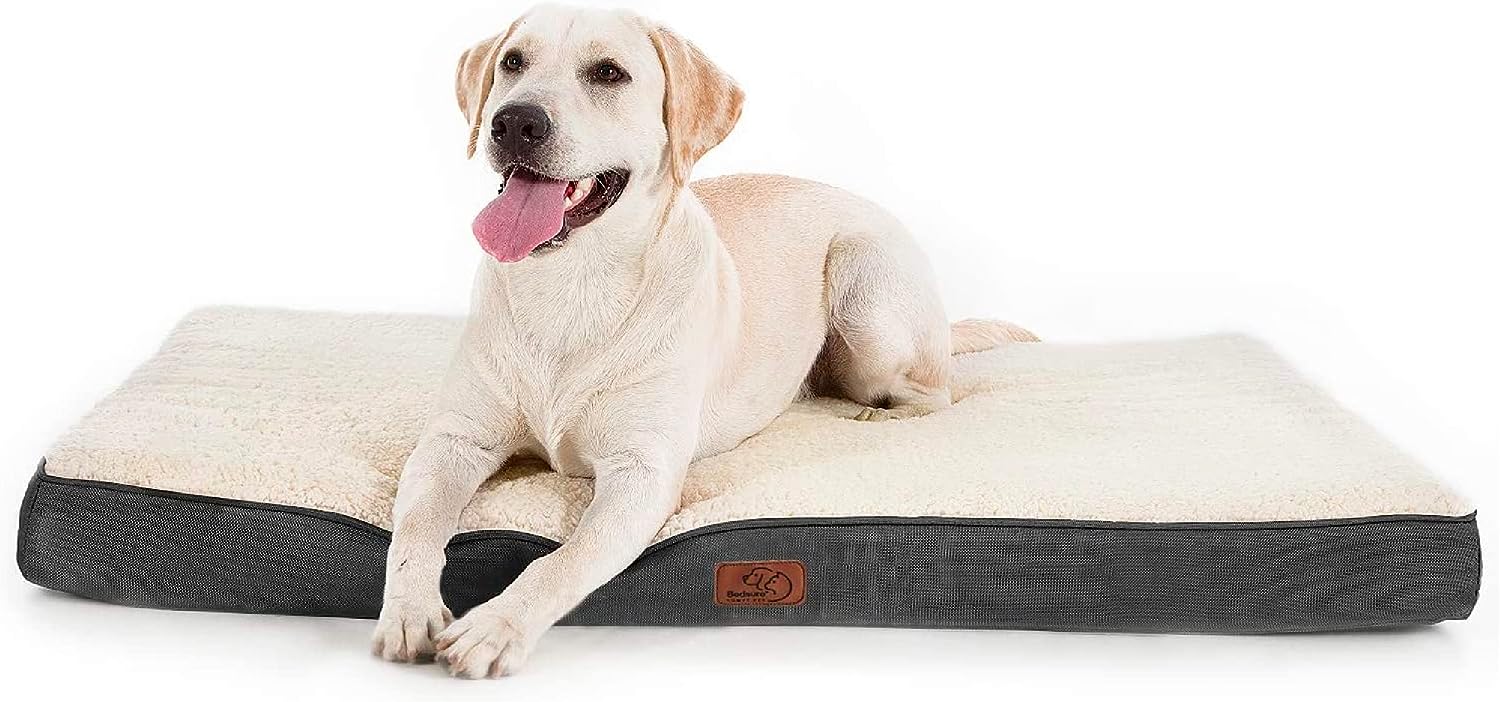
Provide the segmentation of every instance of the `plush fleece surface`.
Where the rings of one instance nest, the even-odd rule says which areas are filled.
[[[659,533],[658,540],[709,524],[750,518],[872,515],[1037,518],[1139,522],[1264,522],[1413,514],[1461,516],[1473,509],[1400,450],[1304,379],[1261,343],[1239,336],[1222,335],[1178,340],[1096,345],[1020,344],[958,357],[959,403],[944,412],[916,419],[873,423],[854,421],[857,405],[826,399],[803,401],[745,444],[692,466],[680,508]],[[151,359],[56,443],[46,456],[48,474],[339,512],[387,529],[399,471],[415,442],[461,326],[457,319],[425,316],[358,315],[212,307],[189,315]],[[533,461],[510,463],[485,484],[461,517],[461,530],[512,529],[561,540],[569,534],[591,495],[591,481],[564,478]]]

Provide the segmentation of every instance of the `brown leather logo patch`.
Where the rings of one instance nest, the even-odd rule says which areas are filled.
[[[727,606],[786,606],[800,604],[806,596],[805,568],[800,561],[754,561],[750,562],[727,562],[717,564],[715,571],[715,604]]]

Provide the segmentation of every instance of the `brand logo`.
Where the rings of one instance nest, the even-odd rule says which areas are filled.
[[[800,604],[806,595],[805,568],[800,561],[719,562],[715,570],[715,604],[730,606],[785,606]]]

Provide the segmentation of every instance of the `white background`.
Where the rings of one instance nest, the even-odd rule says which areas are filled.
[[[831,3],[824,2],[638,2],[640,11],[671,23],[740,80],[750,97],[737,131],[699,166],[699,174],[775,170],[836,183],[877,199],[904,219],[931,255],[952,314],[1016,319],[1053,340],[1105,340],[1241,330],[1264,337],[1479,504],[1487,542],[1495,545],[1498,398],[1495,239],[1500,233],[1500,16],[1494,3],[1430,2]],[[452,97],[452,67],[464,47],[503,28],[523,6],[504,2],[136,2],[14,2],[0,10],[0,329],[0,513],[16,509],[30,470],[49,442],[150,352],[177,317],[196,305],[227,303],[355,310],[461,312],[479,250],[467,228],[495,182],[462,156],[466,130]],[[144,611],[99,605],[33,588],[9,565],[0,577],[0,685],[54,698],[94,695],[322,696],[649,699],[941,698],[1262,697],[1267,693],[1449,696],[1496,683],[1498,603],[1492,576],[1472,620],[1388,634],[1208,637],[825,629],[557,630],[545,637],[521,676],[496,683],[452,684],[436,668],[387,665],[366,654],[371,622]],[[4,518],[4,544],[12,549],[14,518]]]

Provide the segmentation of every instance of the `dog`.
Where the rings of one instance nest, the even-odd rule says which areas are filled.
[[[545,630],[637,558],[678,506],[684,475],[693,461],[735,447],[808,393],[839,395],[865,407],[852,419],[872,421],[920,416],[949,407],[952,355],[1036,337],[1011,323],[972,320],[949,325],[925,256],[895,218],[871,203],[828,185],[774,175],[739,175],[689,182],[694,162],[726,138],[740,116],[744,92],[695,46],[661,25],[627,12],[540,6],[461,55],[456,78],[457,101],[469,124],[468,156],[481,151],[503,184],[501,194],[474,219],[473,232],[486,253],[474,282],[470,314],[429,420],[399,478],[383,603],[373,642],[374,653],[395,662],[440,659],[456,677],[495,677],[516,671]],[[518,455],[538,456],[563,475],[593,479],[594,495],[571,536],[556,551],[534,561],[502,593],[455,620],[438,591],[445,549],[466,503],[505,460]]]

